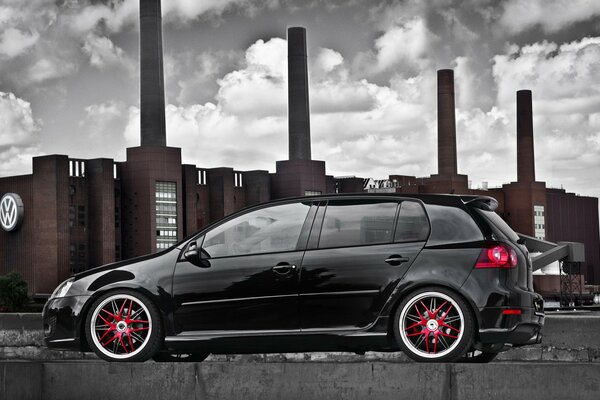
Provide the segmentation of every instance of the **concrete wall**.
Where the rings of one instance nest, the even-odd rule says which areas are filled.
[[[134,393],[146,400],[159,399],[322,399],[392,399],[409,398],[430,399],[489,399],[524,398],[529,400],[546,399],[596,399],[600,390],[600,364],[536,364],[535,368],[526,363],[494,364],[485,365],[390,363],[381,362],[355,363],[200,363],[159,364],[151,362],[141,364],[94,362],[55,362],[33,363],[0,362],[0,393],[4,399],[93,399],[120,398]]]

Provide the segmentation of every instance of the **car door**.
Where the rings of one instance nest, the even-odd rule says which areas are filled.
[[[362,199],[330,200],[319,208],[306,253],[302,264],[300,290],[301,326],[303,331],[335,329],[359,329],[374,322],[387,299],[425,244],[429,231],[429,223],[422,205],[415,201],[400,202],[394,199]]]
[[[298,304],[299,278],[298,274],[315,210],[310,214],[311,203],[294,202],[267,207],[249,212],[227,221],[209,231],[195,243],[204,255],[202,262],[198,265],[193,264],[182,257],[175,269],[173,281],[173,293],[177,307],[174,313],[175,328],[180,332],[299,330]]]

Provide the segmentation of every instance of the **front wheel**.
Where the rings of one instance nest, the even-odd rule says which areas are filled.
[[[465,354],[472,344],[474,327],[472,314],[468,305],[463,299],[453,292],[444,288],[430,287],[416,290],[406,297],[400,304],[396,311],[394,318],[394,333],[399,346],[411,359],[422,362],[452,362],[457,360]]]
[[[160,319],[160,314],[157,308],[146,296],[131,290],[123,290],[115,292],[111,292],[102,296],[93,303],[87,316],[85,326],[87,341],[95,353],[100,357],[108,361],[145,361],[152,357],[159,349],[162,339],[162,327]]]

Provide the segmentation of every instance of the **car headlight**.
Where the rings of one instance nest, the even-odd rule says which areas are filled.
[[[67,294],[74,281],[73,277],[63,282],[55,289],[50,298],[58,298],[65,297]]]

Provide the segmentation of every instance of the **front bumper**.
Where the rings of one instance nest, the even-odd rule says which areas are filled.
[[[50,299],[45,305],[43,311],[44,343],[49,347],[59,349],[80,350],[82,346],[81,334],[82,320],[83,315],[82,312],[85,305],[90,296],[69,296],[69,297]]]

